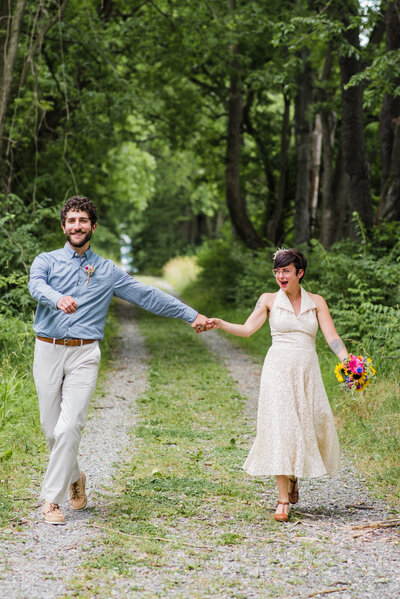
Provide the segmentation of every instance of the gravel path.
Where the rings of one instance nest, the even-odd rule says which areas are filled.
[[[123,333],[115,359],[115,365],[107,380],[104,392],[96,395],[91,404],[91,411],[84,431],[80,448],[80,465],[87,474],[88,508],[80,512],[72,512],[67,504],[62,507],[67,520],[66,526],[52,526],[43,522],[40,507],[28,517],[28,525],[18,532],[13,529],[11,539],[6,530],[0,541],[0,597],[11,599],[50,599],[64,595],[80,564],[83,552],[94,546],[93,552],[101,549],[103,534],[89,525],[96,503],[96,493],[102,491],[110,485],[114,463],[124,459],[132,449],[132,439],[129,433],[135,423],[135,399],[145,390],[147,370],[146,365],[147,357],[143,341],[133,317],[134,309],[129,305],[121,302],[116,308]]]
[[[131,576],[116,578],[108,595],[101,596],[146,598],[227,598],[324,597],[328,594],[341,599],[391,599],[400,597],[400,548],[398,528],[355,529],[351,527],[400,516],[368,494],[365,484],[356,474],[349,461],[345,459],[345,465],[339,476],[301,482],[299,502],[295,511],[303,517],[286,525],[266,526],[263,517],[251,524],[243,519],[237,531],[244,541],[237,545],[216,546],[207,556],[199,555],[197,563],[194,550],[169,548],[164,567],[152,569],[132,564]],[[145,388],[147,358],[142,340],[132,319],[133,308],[121,302],[118,309],[122,336],[114,369],[109,378],[106,393],[96,396],[81,446],[81,465],[88,473],[89,509],[75,513],[66,508],[67,523],[66,527],[52,527],[43,523],[39,509],[30,515],[28,525],[10,536],[6,532],[0,540],[0,598],[54,598],[69,595],[68,582],[78,571],[83,550],[86,557],[102,549],[103,534],[88,525],[96,503],[96,494],[110,486],[114,464],[124,459],[134,448],[129,432],[135,422],[135,399]],[[261,367],[216,331],[201,335],[207,346],[227,367],[243,395],[247,397],[246,413],[254,422],[255,416]],[[217,527],[225,516],[211,506],[209,511],[201,517],[176,521],[174,533],[194,544],[201,543],[203,527]],[[269,522],[276,502],[276,491],[270,483],[262,488],[262,503],[267,509],[265,517]]]

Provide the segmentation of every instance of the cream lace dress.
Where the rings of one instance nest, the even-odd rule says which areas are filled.
[[[257,435],[244,466],[245,471],[252,475],[286,475],[309,478],[321,476],[325,474],[336,474],[340,466],[340,450],[332,412],[323,384],[318,359],[315,348],[315,340],[318,328],[315,305],[309,294],[301,287],[301,309],[297,318],[289,299],[283,290],[279,290],[270,313],[270,324],[272,339],[272,344],[266,356],[261,377],[257,424]]]

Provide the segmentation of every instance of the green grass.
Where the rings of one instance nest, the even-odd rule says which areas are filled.
[[[381,380],[371,384],[366,392],[357,394],[357,399],[353,399],[346,394],[339,396],[335,404],[335,411],[337,415],[342,445],[346,450],[367,481],[374,494],[396,508],[400,508],[400,399],[400,388],[398,380]]]
[[[6,525],[12,518],[16,519],[26,511],[27,505],[32,505],[32,495],[28,487],[31,482],[35,485],[42,469],[42,456],[45,449],[40,427],[35,389],[31,374],[31,368],[34,340],[30,325],[13,318],[6,318],[2,316],[0,320],[0,355],[1,359],[0,374],[0,526]],[[17,507],[17,518],[15,512],[15,506]]]

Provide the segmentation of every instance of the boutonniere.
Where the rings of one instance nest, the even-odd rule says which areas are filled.
[[[87,284],[88,286],[91,275],[95,272],[95,266],[89,264],[85,266],[84,269],[87,275],[87,279],[86,286]]]

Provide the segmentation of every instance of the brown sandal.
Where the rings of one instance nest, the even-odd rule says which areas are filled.
[[[285,512],[279,513],[275,513],[274,518],[276,521],[283,522],[288,522],[290,515],[290,506],[288,509],[288,513],[286,514]],[[285,505],[289,506],[290,505],[289,502],[286,502],[278,501],[278,506],[281,505]]]
[[[295,504],[298,502],[299,498],[299,491],[298,478],[296,477],[292,477],[294,478],[289,477],[289,488],[288,493],[289,501],[291,504]]]

